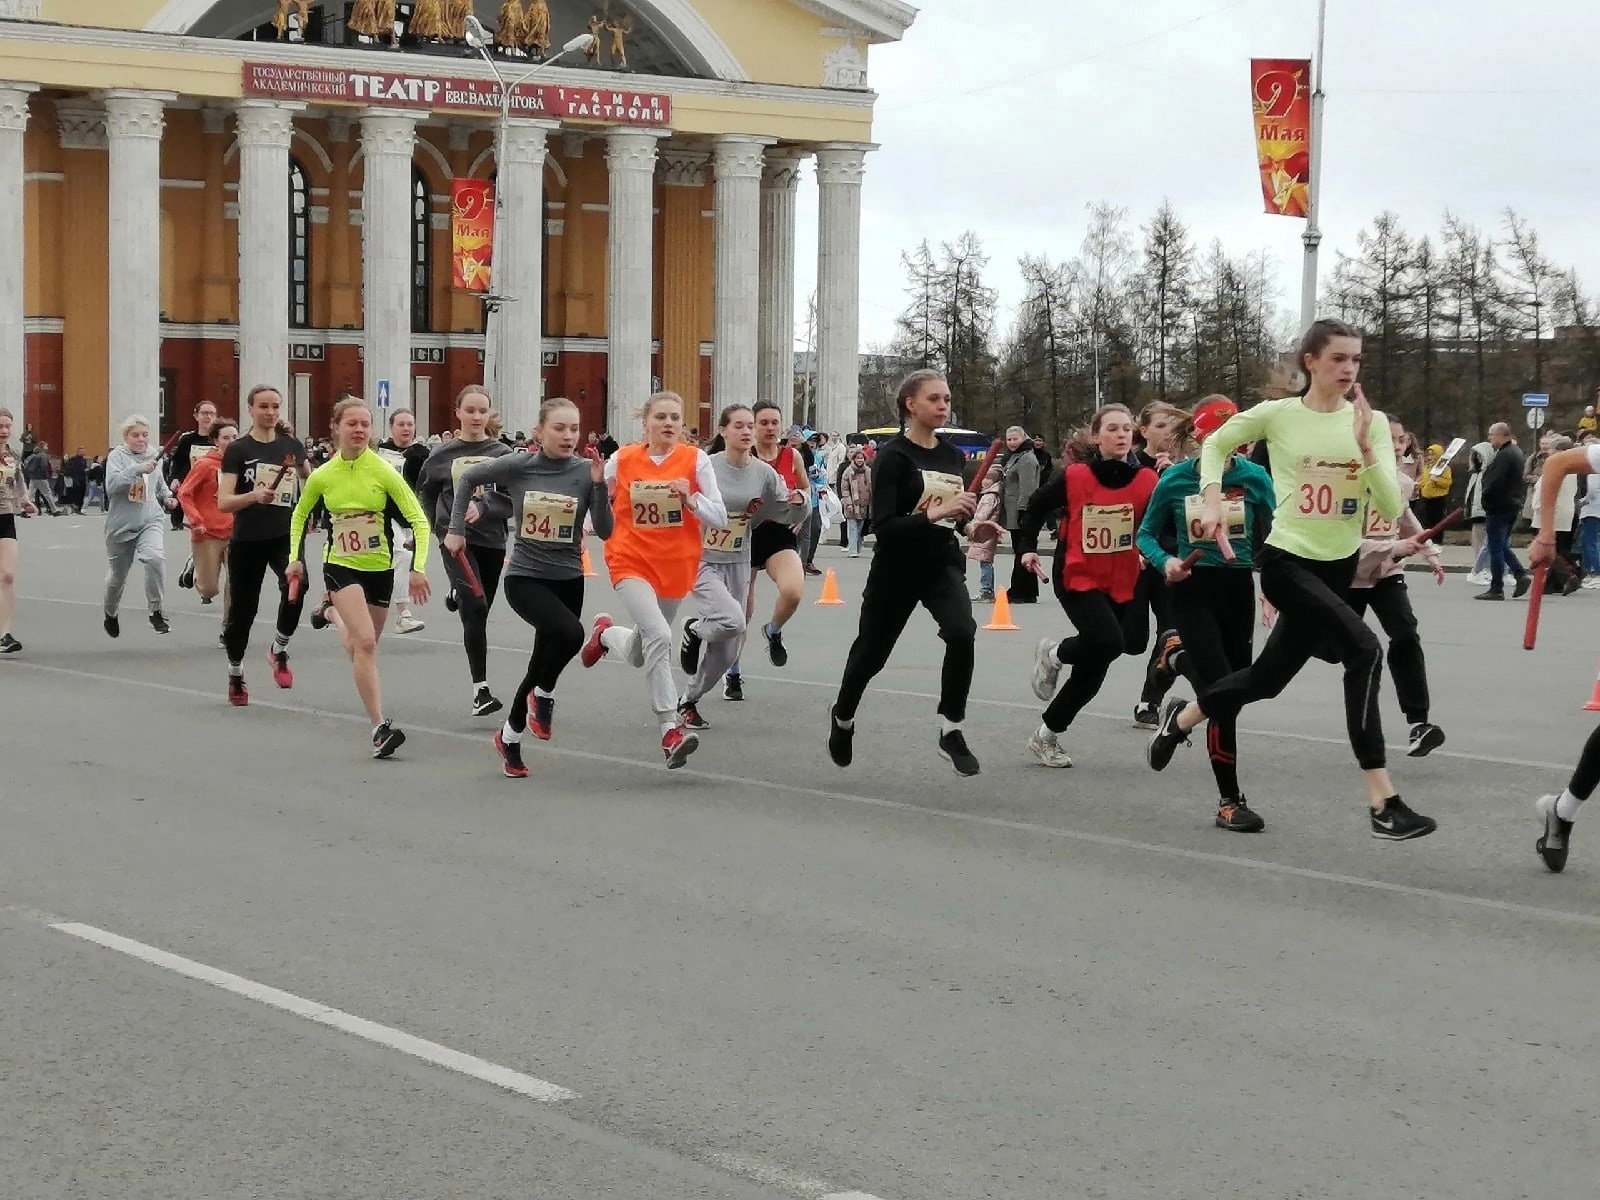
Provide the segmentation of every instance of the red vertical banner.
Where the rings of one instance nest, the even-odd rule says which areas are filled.
[[[1306,218],[1310,204],[1311,154],[1311,64],[1310,60],[1251,59],[1251,82],[1259,174],[1267,214]]]
[[[483,293],[489,291],[493,250],[495,198],[493,185],[488,180],[454,179],[452,183],[452,259],[454,288]]]

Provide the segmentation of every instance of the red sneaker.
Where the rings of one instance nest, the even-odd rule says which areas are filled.
[[[693,732],[686,732],[680,727],[675,727],[667,732],[662,739],[662,747],[668,769],[677,769],[684,766],[689,756],[698,748],[699,742],[698,736]]]
[[[552,733],[554,697],[540,697],[530,691],[527,698],[528,713],[527,718],[527,730],[540,740],[550,740]]]
[[[231,705],[240,707],[247,706],[249,701],[245,682],[243,677],[230,675],[228,681],[228,689],[227,694],[228,700]]]
[[[601,613],[596,616],[590,637],[585,643],[580,652],[580,661],[585,668],[592,668],[607,652],[600,635],[614,624],[608,614]]]
[[[287,653],[269,649],[268,656],[275,684],[281,689],[288,689],[293,687],[293,674],[290,668]]]
[[[504,776],[511,778],[526,778],[529,774],[528,768],[522,761],[519,744],[504,742],[502,730],[497,730],[493,737],[493,743],[501,759]]]

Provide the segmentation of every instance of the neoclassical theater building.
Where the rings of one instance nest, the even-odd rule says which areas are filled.
[[[230,414],[253,383],[278,385],[297,431],[319,434],[344,390],[415,409],[424,433],[449,427],[453,394],[467,382],[489,382],[510,431],[530,429],[541,396],[568,395],[581,406],[586,427],[628,435],[633,412],[656,387],[681,392],[701,430],[718,404],[769,397],[787,406],[793,389],[796,186],[802,170],[818,180],[818,421],[824,428],[853,429],[857,396],[860,194],[871,134],[870,47],[902,38],[916,11],[899,0],[548,0],[550,54],[590,29],[598,44],[541,65],[538,45],[492,50],[514,97],[499,163],[500,97],[491,66],[435,18],[471,7],[493,37],[503,14],[547,6],[494,0],[313,0],[288,0],[281,34],[278,0],[0,0],[0,400],[54,447],[103,448],[123,414],[159,410],[164,433],[182,427],[202,398]],[[453,283],[451,181],[493,178],[501,203],[492,304]],[[394,12],[387,38],[360,33],[385,8]]]

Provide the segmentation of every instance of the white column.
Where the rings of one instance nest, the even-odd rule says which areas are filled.
[[[548,135],[556,123],[514,119],[508,126],[505,138],[505,162],[497,165],[497,222],[494,248],[495,291],[511,299],[491,319],[490,335],[494,342],[487,359],[495,365],[489,388],[508,430],[533,430],[542,397],[543,276],[542,261],[545,208],[543,183]]]
[[[376,404],[379,380],[389,381],[391,409],[411,406],[412,269],[412,193],[415,120],[412,116],[371,110],[362,116],[360,135],[363,155],[362,226],[364,358],[364,387],[366,398]],[[425,414],[418,414],[419,428],[426,428]]]
[[[252,387],[264,383],[278,389],[288,403],[286,374],[289,354],[289,154],[295,111],[304,107],[263,100],[244,100],[237,105],[235,115],[240,164],[238,241],[239,275],[239,396],[245,396]],[[304,437],[308,431],[297,428],[297,434]]]
[[[794,148],[767,151],[761,189],[761,214],[757,398],[776,402],[783,409],[785,428],[791,420],[794,380],[796,199],[802,153]]]
[[[104,95],[109,156],[108,167],[109,223],[108,287],[109,427],[113,432],[123,418],[135,412],[157,421],[160,404],[161,298],[161,247],[160,156],[165,102],[176,98],[170,94],[112,90]]]
[[[757,397],[757,375],[761,186],[765,149],[771,139],[724,135],[716,140],[713,153],[715,226],[712,397],[717,410],[730,403],[752,403]]]
[[[608,279],[607,316],[608,344],[607,427],[620,443],[638,437],[643,425],[633,414],[649,398],[651,383],[653,271],[654,177],[658,141],[665,131],[625,128],[608,133],[606,158],[609,176]]]
[[[861,208],[861,190],[865,153],[877,147],[860,144],[832,143],[816,147],[819,190],[818,335],[817,429],[843,433],[856,429],[859,400],[859,315]]]
[[[29,422],[26,411],[24,230],[25,202],[24,173],[24,137],[29,114],[29,95],[38,89],[33,84],[0,83],[0,405],[14,411],[14,438],[19,439]]]

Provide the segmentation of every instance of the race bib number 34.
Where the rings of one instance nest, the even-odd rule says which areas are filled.
[[[570,543],[574,542],[577,500],[571,496],[533,491],[524,493],[519,531],[524,540],[548,543]]]
[[[364,511],[333,515],[333,540],[335,552],[341,555],[354,556],[382,549],[383,543],[382,532],[378,515],[371,512]]]
[[[1297,475],[1298,485],[1294,501],[1296,514],[1305,519],[1318,520],[1339,520],[1353,518],[1358,515],[1360,486],[1358,475],[1360,464],[1354,461],[1332,462],[1307,456],[1301,458]]]
[[[684,522],[683,498],[672,491],[669,482],[635,481],[630,484],[629,496],[633,526],[642,530],[663,530],[683,527]]]
[[[1082,549],[1085,554],[1109,554],[1132,549],[1134,533],[1134,506],[1130,504],[1109,506],[1085,505],[1082,511]]]

